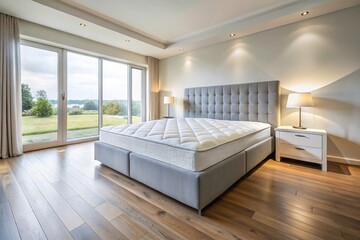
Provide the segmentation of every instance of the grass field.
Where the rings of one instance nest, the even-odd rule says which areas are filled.
[[[53,116],[45,118],[40,118],[32,116],[25,116],[22,118],[23,136],[23,143],[26,144],[37,142],[42,142],[56,140],[57,138],[57,116]],[[86,111],[81,115],[68,115],[67,122],[67,135],[68,139],[73,139],[99,135],[98,134],[98,115],[97,115],[90,111],[87,114]],[[128,123],[126,117],[122,116],[107,115],[103,115],[103,126],[111,126],[124,124]],[[133,122],[138,122],[142,119],[138,116],[133,116]]]

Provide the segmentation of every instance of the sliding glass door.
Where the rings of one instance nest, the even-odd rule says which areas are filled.
[[[59,105],[61,105],[59,97],[59,87],[61,75],[59,71],[60,68],[61,50],[59,49],[33,43],[21,44],[21,61],[22,115],[22,128],[23,144],[27,145],[46,146],[59,144],[61,140],[61,133],[59,125],[60,110]]]
[[[97,136],[99,131],[99,124],[98,101],[99,101],[98,94],[99,76],[98,72],[99,64],[99,59],[94,57],[71,52],[67,52],[67,109],[67,140],[78,139]]]
[[[145,121],[145,93],[144,89],[145,82],[144,69],[139,68],[135,67],[131,67],[131,77],[130,75],[131,83],[131,92],[132,90],[131,99],[131,122],[134,123]]]
[[[112,126],[130,123],[136,123],[145,121],[145,70],[146,69],[103,59],[102,64],[103,73],[102,84],[102,99],[103,126]]]
[[[112,126],[124,124],[128,123],[128,65],[108,60],[103,60],[102,64],[103,68],[103,76],[102,85],[103,93],[102,100],[103,126]]]
[[[21,47],[22,114],[23,142],[25,151],[60,145],[75,141],[82,141],[86,139],[97,139],[101,126],[111,126],[144,121],[146,112],[145,106],[145,92],[146,86],[145,81],[146,69],[141,67],[74,52],[37,43],[23,41]]]

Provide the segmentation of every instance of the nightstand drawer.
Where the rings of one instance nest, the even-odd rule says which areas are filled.
[[[317,148],[322,148],[322,136],[320,135],[303,133],[285,132],[280,132],[280,142],[283,143],[303,146]]]
[[[305,158],[312,159],[320,161],[322,161],[322,150],[321,148],[317,148],[302,146],[298,146],[287,144],[280,144],[279,148],[280,152],[280,154],[290,156],[288,157],[294,156],[292,157],[296,159],[299,158]]]
[[[288,126],[280,126],[275,129],[276,137],[276,160],[281,162],[281,158],[284,157],[314,163],[321,164],[323,171],[327,171],[327,134],[325,130],[319,129],[299,129]]]

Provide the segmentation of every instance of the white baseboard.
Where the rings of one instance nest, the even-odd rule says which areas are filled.
[[[328,161],[334,162],[343,163],[351,165],[355,165],[360,166],[360,159],[347,158],[343,157],[333,156],[328,155],[327,158]]]

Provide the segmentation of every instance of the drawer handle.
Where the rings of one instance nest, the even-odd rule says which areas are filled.
[[[297,137],[305,137],[307,136],[296,134],[294,135]]]
[[[296,147],[295,148],[295,149],[300,150],[306,150],[304,148]]]

